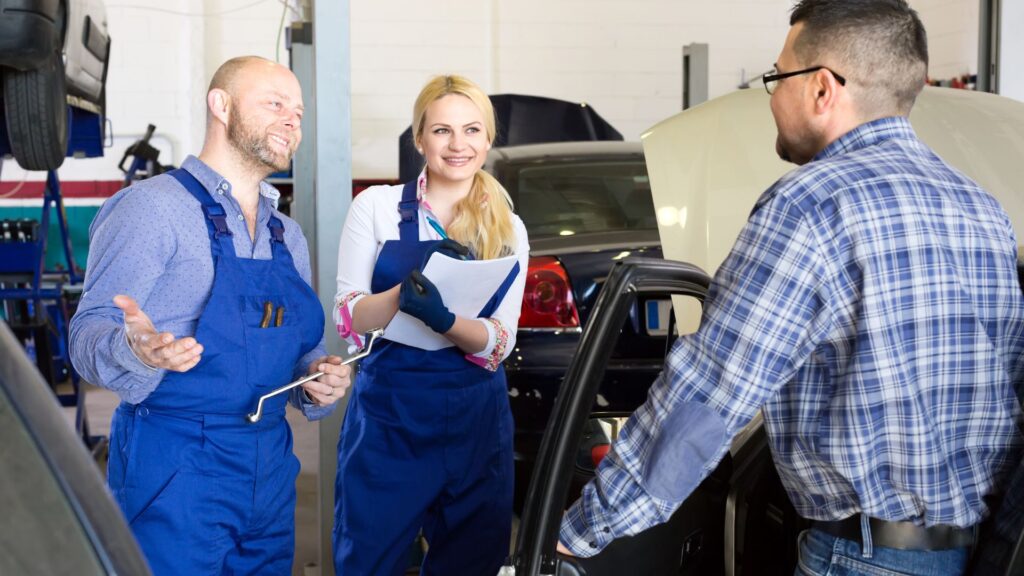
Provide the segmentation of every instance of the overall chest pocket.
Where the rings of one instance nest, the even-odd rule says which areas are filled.
[[[254,389],[264,392],[290,382],[302,351],[302,336],[300,330],[300,320],[294,307],[289,308],[288,300],[282,295],[266,295],[264,296],[246,296],[241,298],[247,380]]]

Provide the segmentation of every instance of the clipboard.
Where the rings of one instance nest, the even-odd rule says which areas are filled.
[[[422,272],[438,289],[446,306],[455,315],[467,318],[475,318],[500,288],[518,261],[515,255],[489,260],[458,260],[439,253],[433,253]],[[435,332],[418,319],[399,310],[385,329],[383,338],[425,350],[437,350],[454,346],[450,340]]]

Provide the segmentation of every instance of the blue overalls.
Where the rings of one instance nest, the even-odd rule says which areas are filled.
[[[361,363],[340,437],[334,532],[335,567],[339,576],[402,575],[409,563],[408,550],[421,527],[429,546],[422,575],[495,575],[509,552],[513,485],[512,422],[503,369],[491,372],[468,361],[457,346],[429,352],[387,340]],[[419,240],[415,181],[405,186],[399,208],[402,220],[399,225],[400,240],[385,242],[377,260],[370,285],[373,293],[383,292],[400,283],[422,260],[425,250],[436,242]],[[479,317],[491,316],[519,271],[517,266]]]
[[[196,327],[195,338],[205,347],[201,361],[187,373],[167,372],[155,391],[138,405],[121,403],[112,419],[108,483],[156,575],[289,574],[293,563],[295,482],[300,466],[292,451],[292,433],[285,419],[285,394],[266,402],[262,420],[252,425],[244,417],[255,409],[259,396],[291,380],[300,357],[317,346],[323,334],[324,314],[316,295],[297,272],[284,241],[282,221],[272,216],[269,223],[272,260],[237,258],[223,209],[190,173],[180,169],[170,173],[202,204],[210,234],[215,273],[212,291]],[[285,309],[280,327],[259,328],[267,301]]]

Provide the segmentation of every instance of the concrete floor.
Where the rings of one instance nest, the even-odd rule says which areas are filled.
[[[315,576],[320,572],[315,568],[319,561],[318,545],[317,506],[317,493],[318,455],[319,445],[317,424],[310,422],[299,412],[289,408],[287,418],[292,427],[294,439],[294,450],[301,463],[301,471],[296,483],[297,493],[296,520],[296,539],[295,560],[292,572],[293,576]],[[88,386],[85,393],[87,418],[91,434],[105,436],[109,434],[111,416],[119,401],[118,397],[113,392],[100,388]],[[73,423],[74,413],[73,409],[66,409],[70,419]]]

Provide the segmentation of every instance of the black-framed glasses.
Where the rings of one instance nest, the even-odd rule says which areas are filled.
[[[774,67],[766,74],[761,76],[766,90],[769,95],[773,94],[777,85],[780,80],[791,77],[814,72],[821,70],[828,70],[835,78],[840,85],[845,86],[846,82],[845,78],[839,74],[825,66],[815,66],[792,72],[781,73]]]

